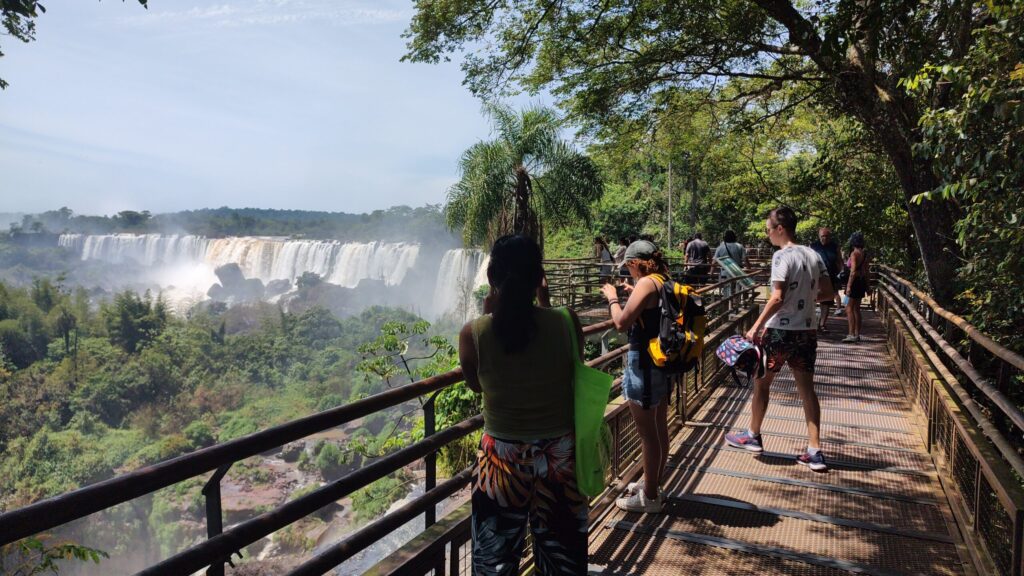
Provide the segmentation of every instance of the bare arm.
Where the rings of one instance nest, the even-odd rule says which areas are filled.
[[[830,302],[834,299],[835,293],[834,286],[833,288],[829,274],[825,272],[818,278],[819,288],[817,299],[818,302]]]
[[[762,312],[750,330],[746,333],[745,337],[754,342],[759,342],[767,321],[770,318],[780,309],[783,304],[786,287],[786,282],[777,281],[772,283],[772,292]]]
[[[611,316],[617,330],[624,331],[632,326],[648,306],[652,297],[656,297],[658,286],[653,279],[647,277],[640,280],[633,290],[624,306],[620,303],[616,303],[609,306]],[[603,293],[609,301],[616,299],[615,287],[610,284],[606,284],[603,289]]]
[[[852,291],[853,280],[859,275],[863,273],[862,267],[863,261],[863,254],[855,250],[851,254],[850,260],[851,262],[851,266],[849,276],[847,283],[847,292]]]
[[[472,334],[472,322],[467,322],[461,330],[459,336],[459,358],[461,366],[463,370],[464,379],[467,387],[477,393],[481,393],[481,389],[478,377],[478,358]]]

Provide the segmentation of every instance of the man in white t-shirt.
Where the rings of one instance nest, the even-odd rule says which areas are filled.
[[[745,337],[763,346],[767,370],[763,377],[755,379],[751,407],[751,422],[748,431],[726,434],[726,441],[729,445],[758,453],[762,452],[761,426],[767,410],[770,386],[784,364],[790,365],[803,405],[808,431],[808,449],[796,459],[816,472],[828,470],[820,444],[820,406],[812,383],[817,345],[815,319],[816,303],[833,299],[833,289],[823,261],[811,248],[795,243],[797,217],[791,208],[784,206],[771,211],[767,220],[767,235],[772,244],[780,249],[774,253],[770,280],[772,291],[764,309]]]

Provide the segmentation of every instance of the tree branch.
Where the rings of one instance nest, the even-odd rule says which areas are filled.
[[[784,26],[789,31],[789,39],[792,44],[798,47],[826,73],[835,70],[835,63],[831,62],[823,53],[822,49],[823,43],[813,24],[805,18],[800,13],[789,0],[753,0],[754,3],[766,11],[770,17]]]

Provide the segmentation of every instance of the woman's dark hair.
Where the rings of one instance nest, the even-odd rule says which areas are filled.
[[[737,236],[734,230],[726,230],[723,236],[724,242],[731,243],[735,243],[737,240]]]
[[[506,353],[513,353],[524,349],[536,328],[533,303],[537,288],[541,283],[543,276],[541,252],[536,242],[528,237],[517,235],[507,235],[498,239],[491,250],[487,273],[489,284],[497,290],[497,301],[493,316],[493,324],[496,335]]]
[[[598,236],[594,238],[594,240],[595,244],[599,244],[603,246],[607,246],[607,245],[605,241],[602,237]]]
[[[849,246],[856,248],[864,248],[866,244],[864,234],[858,231],[850,235],[849,242]]]

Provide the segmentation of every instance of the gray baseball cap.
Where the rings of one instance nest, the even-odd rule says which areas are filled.
[[[646,240],[637,240],[630,244],[627,248],[625,253],[623,262],[627,262],[634,259],[651,259],[657,250],[656,244]]]

